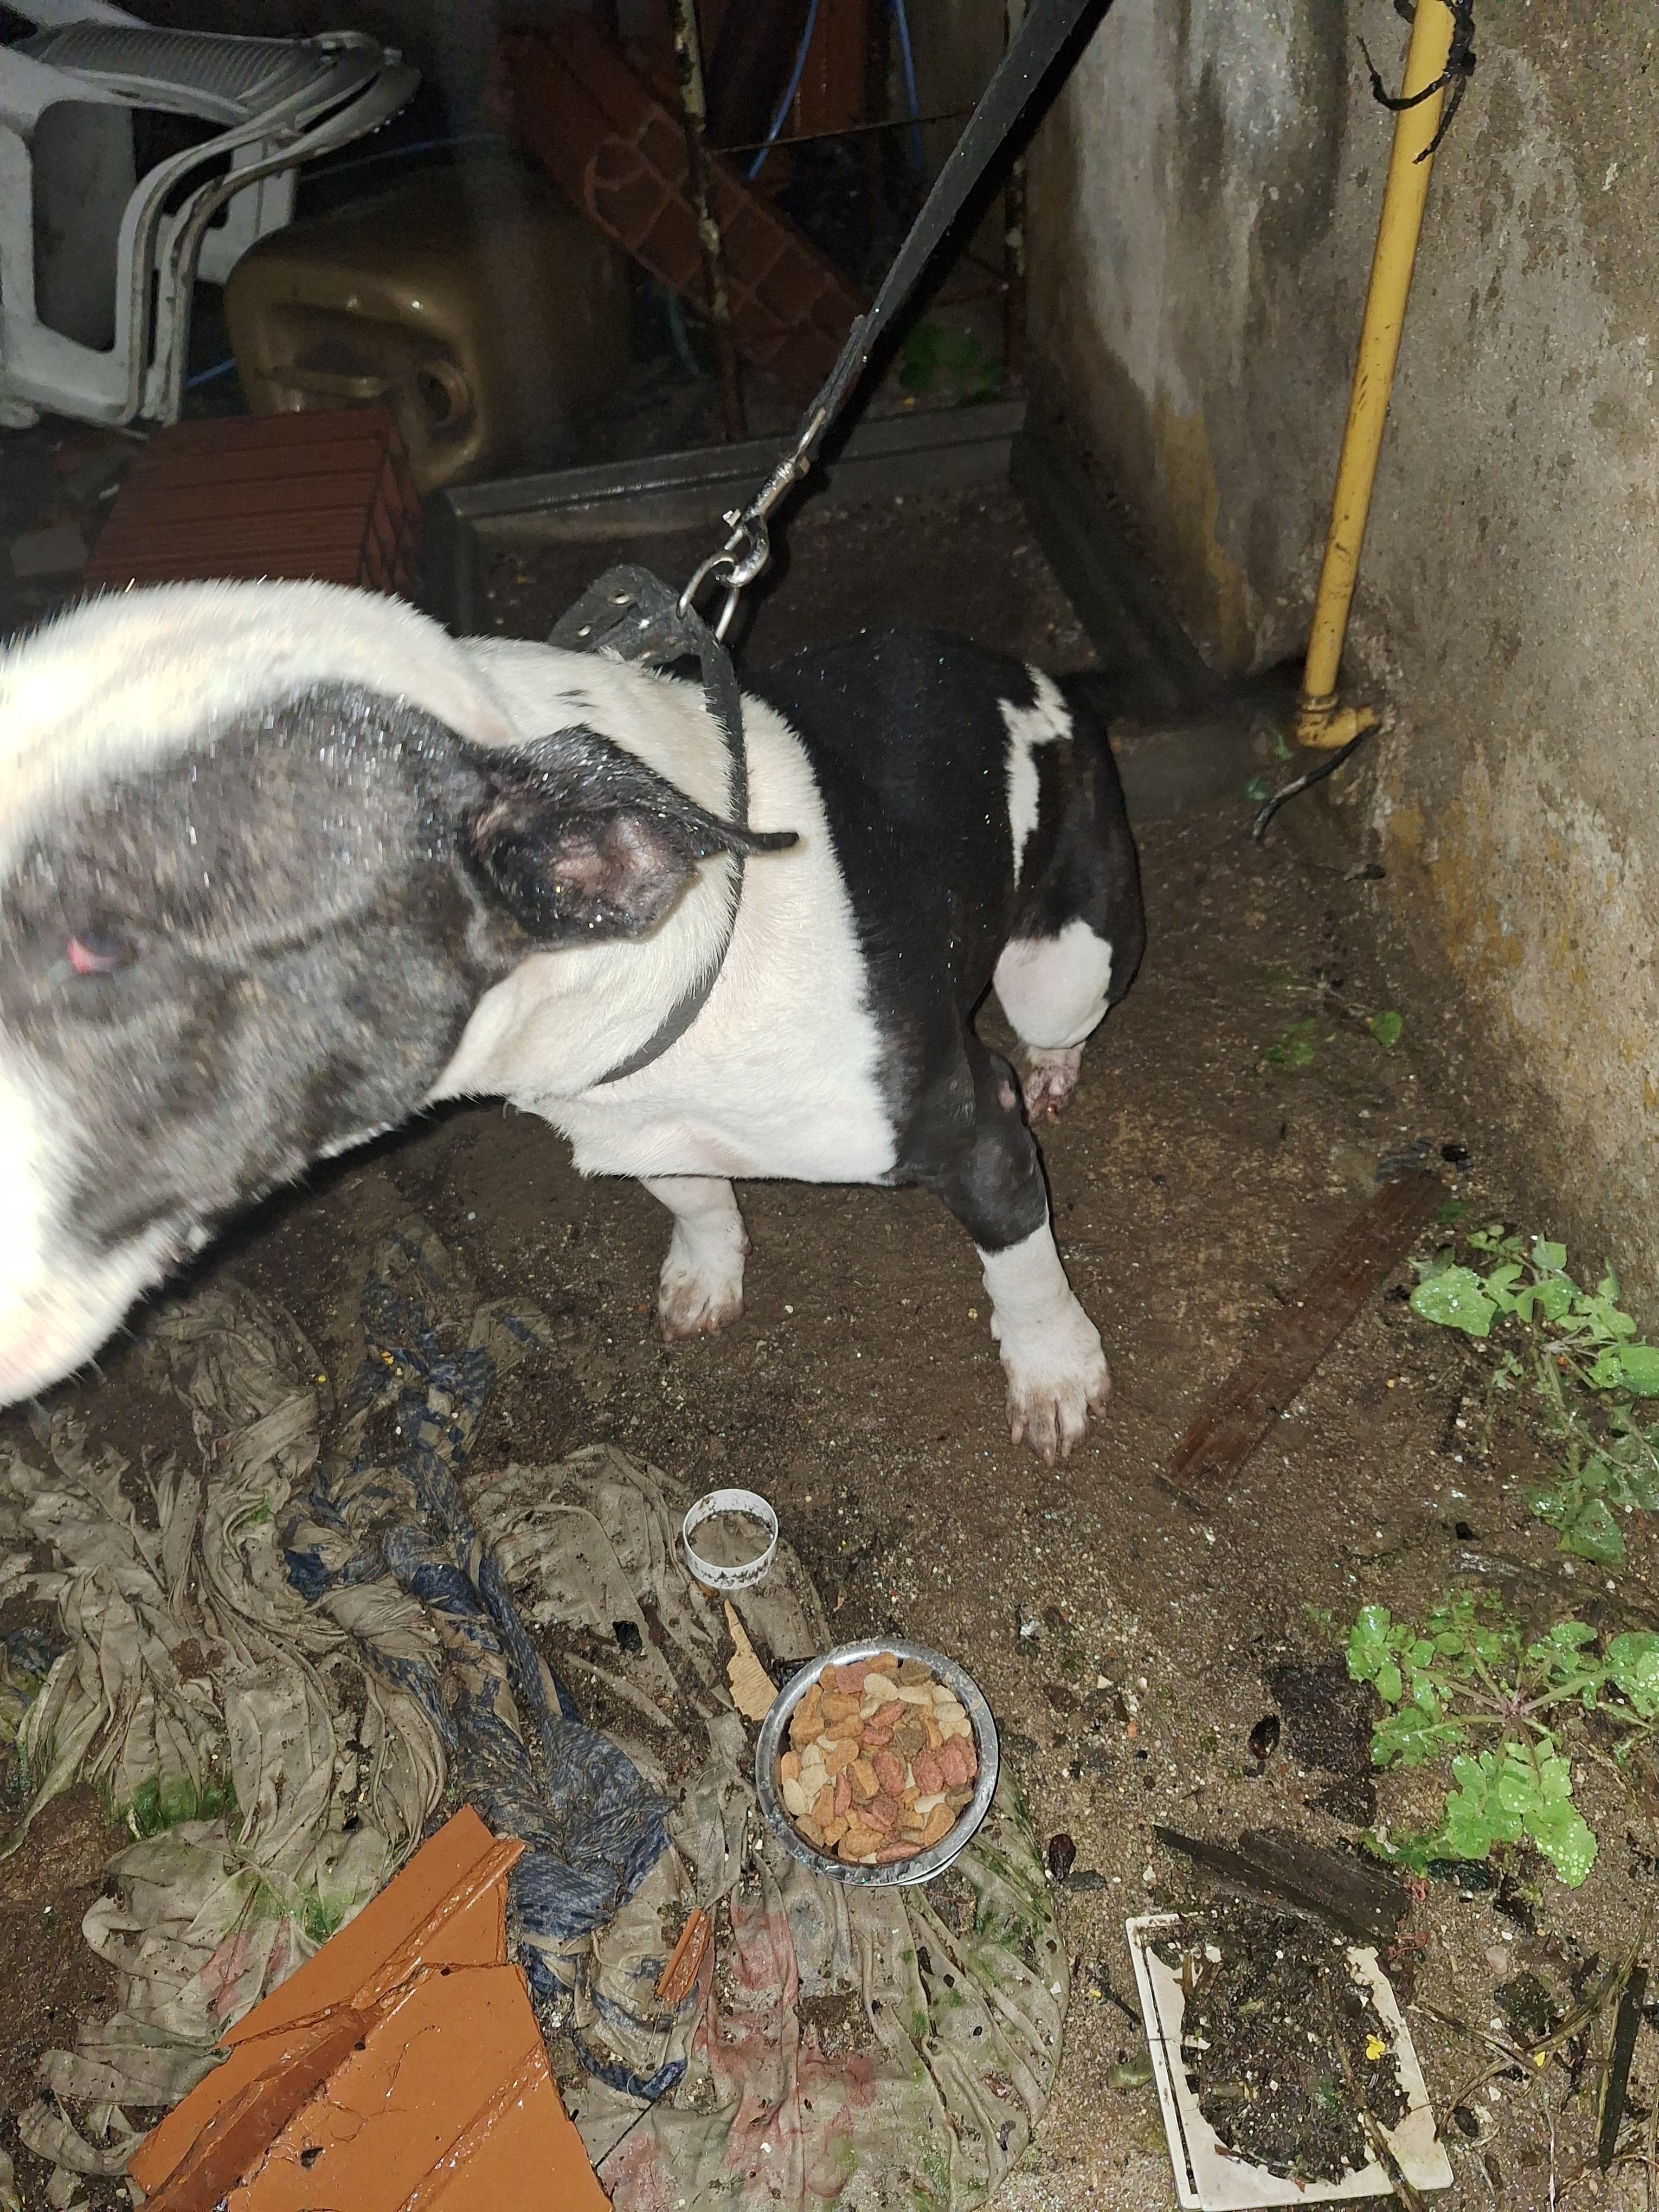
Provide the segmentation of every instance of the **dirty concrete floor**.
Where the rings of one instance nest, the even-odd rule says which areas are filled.
[[[1365,1811],[1364,1712],[1346,1701],[1340,1663],[1299,1711],[1275,1704],[1274,1668],[1330,1659],[1338,1626],[1370,1600],[1407,1609],[1472,1579],[1555,1617],[1575,1607],[1622,1627],[1656,1619],[1659,1544],[1632,1524],[1630,1566],[1611,1579],[1561,1562],[1517,1492],[1539,1466],[1518,1430],[1477,1462],[1456,1423],[1475,1355],[1378,1297],[1228,1490],[1194,1513],[1159,1487],[1158,1471],[1193,1412],[1371,1191],[1378,1158],[1414,1139],[1467,1143],[1475,1164],[1457,1187],[1478,1208],[1549,1227],[1549,1195],[1509,1188],[1503,1109],[1459,1061],[1455,1012],[1419,1001],[1376,952],[1370,886],[1331,825],[1313,814],[1264,850],[1247,842],[1243,805],[1141,830],[1151,945],[1138,983],[1090,1049],[1077,1101],[1042,1137],[1062,1253],[1112,1358],[1116,1394],[1081,1450],[1052,1472],[1010,1443],[974,1251],[946,1214],[921,1193],[754,1185],[739,1192],[753,1243],[745,1319],[725,1338],[665,1350],[650,1328],[667,1217],[636,1185],[580,1181],[550,1130],[495,1106],[454,1109],[318,1175],[234,1231],[208,1260],[292,1310],[341,1376],[362,1261],[380,1228],[413,1206],[463,1257],[488,1295],[531,1299],[561,1318],[560,1342],[502,1385],[473,1462],[533,1461],[607,1438],[700,1487],[738,1482],[769,1495],[844,1635],[900,1632],[971,1662],[1042,1836],[1070,1834],[1077,1868],[1058,1905],[1076,1978],[1060,2083],[1036,2143],[1004,2193],[1011,2208],[1165,2208],[1175,2197],[1153,2091],[1109,2087],[1109,2070],[1137,2055],[1125,1916],[1200,1893],[1197,1879],[1153,1842],[1154,1821],[1217,1838],[1271,1825],[1352,1844]],[[750,659],[902,617],[945,623],[1060,668],[1085,664],[1088,649],[1010,496],[992,492],[811,515],[793,539],[793,574],[760,611]],[[1493,1894],[1436,1883],[1412,1911],[1399,1963],[1417,1996],[1483,2028],[1499,1981],[1531,1966],[1548,1978],[1620,1947],[1653,1871],[1654,1821],[1598,1771],[1581,1788],[1604,1847],[1586,1888],[1571,1896],[1543,1880],[1534,1934],[1498,1910]],[[1535,2089],[1506,2082],[1452,2142],[1459,2207],[1638,2204],[1639,2177],[1595,2173],[1590,2077],[1549,2127]],[[100,1975],[76,1932],[89,1863],[42,1849],[0,1886],[0,1984],[36,2048],[63,2035],[66,2008],[97,2002]],[[496,547],[490,578],[495,628],[539,635],[592,568],[592,548]],[[95,1432],[131,1450],[167,1418],[118,1352],[101,1379],[69,1387]],[[1411,2024],[1441,2106],[1480,2055],[1468,2038],[1416,2011]],[[1310,1064],[1263,1059],[1290,1023],[1317,1018]],[[1407,1824],[1422,1783],[1382,1778],[1380,1811]],[[1245,1740],[1271,1710],[1286,1721],[1279,1747],[1258,1770]],[[29,2053],[12,2034],[0,2100],[25,2094]],[[1403,1040],[1385,1051],[1362,1018],[1390,1007],[1404,1014]],[[1654,2094],[1652,2036],[1638,2068],[1638,2099]],[[646,548],[678,575],[689,547]]]

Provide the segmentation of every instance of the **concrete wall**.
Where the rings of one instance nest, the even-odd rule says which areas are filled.
[[[1396,708],[1398,726],[1379,743],[1366,803],[1387,876],[1382,911],[1466,995],[1483,1074],[1538,1101],[1532,1165],[1559,1179],[1563,1223],[1607,1242],[1653,1285],[1659,1281],[1652,1146],[1659,1122],[1659,750],[1653,702],[1659,693],[1659,459],[1653,365],[1659,357],[1659,7],[1637,0],[1489,0],[1480,8],[1479,72],[1437,166],[1351,635],[1351,673]],[[1131,503],[1176,605],[1216,665],[1237,671],[1283,659],[1304,642],[1391,127],[1369,95],[1358,36],[1397,83],[1406,31],[1383,0],[1117,0],[1038,143],[1034,164],[1032,351],[1041,386]]]

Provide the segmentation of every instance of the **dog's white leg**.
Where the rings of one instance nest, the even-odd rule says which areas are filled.
[[[1053,937],[1011,939],[1000,956],[994,978],[998,997],[1011,1024],[1027,1048],[1027,1077],[1023,1087],[1027,1121],[1054,1118],[1063,1110],[1077,1085],[1084,1042],[1105,1015],[1113,974],[1113,946],[1080,918],[1072,920]]]
[[[1012,1070],[969,1032],[963,1032],[959,1064],[945,1068],[917,1119],[922,1141],[936,1147],[925,1178],[973,1237],[993,1305],[992,1333],[1000,1346],[1007,1380],[1007,1413],[1013,1441],[1028,1443],[1050,1466],[1083,1438],[1091,1411],[1103,1408],[1111,1385],[1099,1334],[1072,1292],[1054,1246],[1038,1148],[1022,1118]]]
[[[991,1325],[1008,1379],[1007,1411],[1013,1440],[1028,1440],[1048,1465],[1066,1455],[1085,1434],[1089,1413],[1102,1410],[1110,1392],[1110,1376],[1100,1336],[1068,1285],[1047,1218],[1022,1241],[1000,1251],[980,1251],[984,1279],[994,1306]]]
[[[676,1223],[660,1274],[658,1312],[660,1332],[667,1340],[717,1332],[742,1317],[744,1261],[750,1247],[730,1182],[714,1177],[674,1176],[644,1179],[644,1187],[671,1211]]]

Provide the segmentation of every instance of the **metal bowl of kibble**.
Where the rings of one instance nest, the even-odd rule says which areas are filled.
[[[999,1741],[990,1710],[976,1685],[956,1662],[909,1642],[880,1639],[843,1645],[800,1669],[783,1689],[762,1726],[756,1754],[756,1787],[765,1820],[784,1848],[810,1871],[847,1884],[907,1887],[927,1881],[952,1864],[981,1824],[992,1802],[1000,1769]]]

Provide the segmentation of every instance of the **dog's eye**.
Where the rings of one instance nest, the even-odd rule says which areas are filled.
[[[137,949],[129,940],[87,932],[70,937],[67,947],[67,960],[71,971],[77,976],[106,975],[133,964],[137,957]]]

